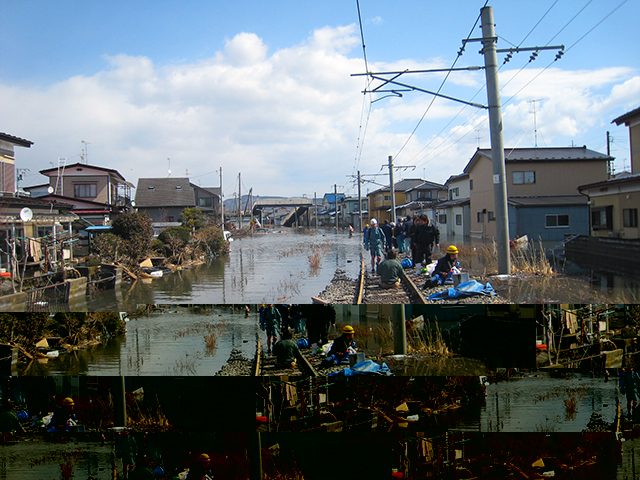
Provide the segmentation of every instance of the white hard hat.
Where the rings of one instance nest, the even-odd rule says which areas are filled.
[[[376,224],[378,223],[376,219],[374,218],[372,219],[371,219],[370,223],[372,224]]]

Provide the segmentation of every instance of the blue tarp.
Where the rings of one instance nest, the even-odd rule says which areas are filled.
[[[349,376],[353,376],[363,374],[381,375],[388,376],[392,375],[389,368],[387,364],[383,362],[382,365],[380,365],[371,360],[366,360],[366,361],[358,363],[354,365],[350,368],[346,368],[340,371],[329,374],[329,376],[340,375]]]
[[[491,284],[487,282],[486,286],[475,280],[471,280],[460,284],[457,287],[448,289],[444,291],[433,294],[428,297],[429,300],[436,300],[449,299],[462,298],[476,295],[495,296],[496,294]]]

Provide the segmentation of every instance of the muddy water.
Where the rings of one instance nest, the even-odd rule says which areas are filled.
[[[176,304],[221,303],[310,303],[311,297],[319,294],[331,280],[336,269],[345,270],[350,278],[356,278],[361,258],[368,261],[368,255],[363,249],[360,235],[335,234],[333,230],[320,230],[311,233],[287,229],[278,232],[237,239],[232,243],[229,257],[214,260],[204,265],[165,276],[161,279],[138,281],[132,285],[126,283],[120,288],[95,294],[79,307],[70,309],[84,311],[129,310],[138,304],[172,303]],[[556,302],[597,303],[615,299],[631,303],[640,298],[640,279],[600,274],[582,270],[566,270],[564,274],[553,277],[514,278],[507,280],[489,279],[500,294],[514,303]],[[469,268],[474,275],[483,275],[483,269],[477,258],[462,259],[463,267]],[[310,258],[316,255],[318,260],[316,265]]]
[[[195,313],[186,308],[174,307],[165,313],[132,319],[127,324],[127,333],[123,338],[113,339],[104,344],[64,355],[56,360],[47,360],[42,363],[34,362],[20,373],[31,375],[117,375],[131,376],[164,375],[214,375],[226,362],[232,348],[238,349],[248,358],[254,357],[256,335],[259,331],[257,313],[247,317],[236,309],[233,314],[230,308],[212,310],[207,313]],[[216,332],[216,348],[209,348],[205,342],[205,335],[209,335],[211,330]]]
[[[122,310],[125,305],[169,303],[197,304],[212,303],[308,303],[328,285],[337,269],[345,270],[350,278],[356,278],[362,251],[360,236],[351,237],[326,230],[309,233],[286,229],[284,231],[236,239],[230,245],[230,256],[216,259],[205,265],[168,275],[160,279],[136,282],[133,286],[124,285],[119,292],[108,291],[94,296],[88,301],[89,311]],[[318,263],[309,259],[317,255]]]
[[[49,442],[39,439],[25,439],[16,444],[0,447],[0,480],[32,480],[83,479],[108,480],[113,479],[113,468],[116,460],[113,454],[113,445],[108,443],[104,447],[97,443],[76,443],[72,442],[64,444]],[[121,464],[118,471],[121,473]]]
[[[605,382],[603,378],[593,378],[579,374],[574,374],[568,379],[552,378],[544,374],[499,382],[486,387],[486,405],[476,412],[460,422],[454,429],[463,431],[508,432],[579,432],[585,429],[593,412],[602,415],[607,423],[612,423],[615,417],[617,386],[615,381]],[[575,408],[569,407],[575,399]]]

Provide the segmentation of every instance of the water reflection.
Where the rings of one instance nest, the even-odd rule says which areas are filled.
[[[606,382],[601,378],[594,378],[576,373],[567,378],[554,378],[546,374],[539,374],[488,385],[486,389],[486,403],[478,412],[463,420],[453,429],[466,431],[503,432],[579,432],[586,428],[592,413],[601,414],[606,422],[612,423],[615,417],[617,386],[615,381]]]

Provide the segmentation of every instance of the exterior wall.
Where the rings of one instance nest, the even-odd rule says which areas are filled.
[[[537,207],[520,207],[516,209],[515,226],[515,233],[512,227],[513,224],[510,217],[510,237],[527,235],[531,241],[537,242],[539,240],[546,242],[548,241],[559,242],[563,240],[565,236],[578,234],[583,235],[588,235],[589,231],[589,208],[587,204],[583,206],[559,206]],[[569,215],[569,227],[546,227],[546,214],[565,214]],[[509,211],[511,217],[511,207]]]
[[[62,189],[58,189],[55,193],[59,195],[89,200],[109,204],[108,175],[82,175],[65,171],[63,176]],[[96,197],[75,197],[74,188],[74,184],[96,184]],[[50,177],[50,185],[55,188],[57,181],[57,173]],[[115,189],[112,187],[112,199],[115,198]]]
[[[640,174],[640,116],[632,120],[630,124],[629,132],[630,138],[631,161],[631,165],[632,173],[636,174]]]
[[[465,198],[469,198],[470,195],[469,180],[468,178],[463,178],[458,180],[452,180],[448,185],[449,196],[449,200],[455,200]],[[455,188],[458,192],[454,192]]]
[[[147,213],[153,222],[167,222],[169,217],[173,217],[173,222],[179,222],[179,217],[182,211],[185,207],[164,207],[162,208],[154,207],[152,208],[139,208],[139,211]]]
[[[442,240],[455,241],[459,241],[469,234],[464,230],[468,230],[469,221],[468,216],[470,207],[466,206],[451,206],[444,209],[437,209],[437,216],[439,217],[445,213],[447,222],[444,224],[438,222],[437,226],[439,228]],[[456,218],[459,214],[462,224],[460,225],[456,225]]]
[[[508,196],[520,197],[525,196],[570,195],[575,195],[579,186],[597,182],[607,180],[607,161],[570,161],[566,162],[556,161],[548,162],[506,162]],[[535,184],[513,184],[513,172],[524,172],[535,171]]]
[[[616,192],[609,195],[595,196],[590,196],[591,204],[591,210],[608,207],[612,207],[612,228],[608,229],[604,228],[595,230],[591,228],[591,235],[598,237],[607,237],[635,239],[640,238],[640,228],[624,227],[623,220],[623,209],[636,209],[640,210],[640,191],[621,193]]]
[[[489,222],[487,212],[495,212],[492,167],[491,161],[483,156],[481,156],[474,167],[469,173],[469,182],[473,182],[473,187],[470,191],[470,215],[471,219],[470,228],[470,232],[471,236],[486,238],[490,238],[496,236],[496,231],[495,222]],[[481,211],[486,210],[484,214],[484,221],[478,221],[478,212],[483,212]]]
[[[16,190],[15,179],[15,167],[14,160],[6,157],[7,156],[0,156],[0,192],[6,192],[4,193],[14,194]]]

